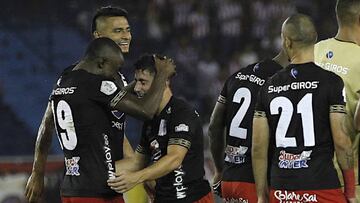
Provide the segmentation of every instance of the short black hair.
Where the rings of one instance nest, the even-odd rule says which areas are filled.
[[[110,57],[121,55],[121,50],[117,44],[112,40],[109,38],[104,37],[100,37],[93,40],[91,42],[88,46],[85,53],[85,58],[92,60],[96,59],[97,58],[112,58]]]
[[[135,70],[143,70],[141,71],[147,70],[152,74],[156,74],[157,72],[155,65],[154,55],[152,54],[144,54],[135,62],[134,66]]]
[[[92,33],[97,29],[96,24],[96,20],[100,17],[114,17],[116,16],[128,18],[128,13],[125,9],[118,7],[106,6],[98,9],[95,13],[95,14],[92,19],[92,24],[91,29]]]
[[[310,17],[304,14],[298,13],[291,15],[285,22],[285,26],[287,26],[286,30],[287,34],[287,38],[288,37],[293,40],[304,46],[312,45],[316,43],[317,39],[317,32],[314,23]]]
[[[336,12],[338,23],[342,25],[350,25],[357,21],[359,14],[360,16],[360,0],[337,0],[336,7]]]

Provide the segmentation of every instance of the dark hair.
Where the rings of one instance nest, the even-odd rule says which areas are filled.
[[[291,39],[305,46],[312,45],[316,43],[317,39],[317,34],[315,26],[312,20],[309,16],[299,13],[298,13],[289,17],[286,21],[287,30],[288,36]]]
[[[336,7],[336,13],[338,21],[339,24],[344,25],[350,25],[356,21],[358,16],[360,13],[360,0],[337,0]]]
[[[91,28],[92,34],[96,29],[96,20],[100,17],[112,17],[116,16],[128,18],[128,12],[124,9],[119,7],[105,6],[107,7],[102,7],[98,9],[95,13],[95,14],[92,19],[92,24]]]
[[[152,74],[156,74],[157,72],[155,65],[155,62],[153,54],[144,54],[135,62],[134,66],[135,70],[147,70]]]
[[[116,43],[112,40],[108,38],[104,37],[100,37],[93,40],[91,42],[88,46],[85,53],[85,58],[91,59],[100,58],[108,58],[112,56],[117,56],[120,54],[121,56],[121,50]]]

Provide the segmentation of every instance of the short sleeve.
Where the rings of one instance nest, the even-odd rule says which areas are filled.
[[[346,107],[345,98],[345,93],[344,84],[341,78],[338,76],[334,74],[334,78],[332,79],[330,83],[331,87],[329,89],[328,87],[329,93],[329,97],[330,113],[346,113],[346,110],[345,105]]]
[[[91,99],[92,99],[101,104],[109,107],[113,107],[116,106],[119,101],[125,96],[126,92],[125,90],[121,90],[121,88],[120,87],[116,85],[116,83],[110,80],[99,80],[93,90],[89,90],[94,92]]]
[[[265,90],[265,86],[261,87],[258,93],[256,100],[254,115],[254,117],[266,117],[266,113],[264,112],[266,112],[265,108],[266,109],[264,104],[265,102],[265,96],[264,98]]]
[[[227,89],[229,80],[228,79],[225,83],[219,96],[217,102],[224,104],[226,104],[227,98]]]
[[[190,110],[185,110],[179,111],[174,113],[173,117],[171,120],[168,133],[169,137],[168,145],[180,145],[189,149],[190,149],[192,140],[192,136],[195,134],[196,130],[196,125],[200,123],[196,120],[200,118],[195,110],[192,110],[188,109]]]

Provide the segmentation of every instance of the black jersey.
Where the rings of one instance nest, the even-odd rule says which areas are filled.
[[[282,68],[279,64],[272,60],[268,59],[255,64],[252,64],[231,75],[226,82],[219,97],[218,101],[226,106],[226,136],[225,163],[223,175],[223,181],[241,181],[254,183],[254,180],[252,171],[251,156],[252,132],[252,123],[254,108],[256,102],[256,98],[260,87],[264,85],[267,79]]]
[[[211,191],[208,182],[203,179],[205,173],[204,170],[203,134],[202,127],[199,116],[195,110],[182,100],[172,97],[169,102],[160,114],[156,116],[150,121],[144,123],[142,133],[141,141],[136,150],[151,157],[152,162],[155,162],[167,154],[167,149],[168,145],[180,145],[189,149],[180,167],[166,175],[156,180],[156,193],[155,202],[179,202],[184,203],[196,201]]]
[[[110,189],[107,184],[107,179],[115,177],[115,160],[122,159],[123,155],[122,143],[124,138],[113,130],[111,121],[114,117],[111,112],[110,105],[115,103],[125,94],[114,82],[107,78],[89,73],[83,70],[76,70],[74,71],[64,71],[57,83],[50,97],[53,111],[56,130],[65,158],[65,169],[61,192],[63,196],[107,197],[117,195],[117,193]]]
[[[111,125],[115,133],[119,134],[119,136],[124,136],[125,134],[126,120],[126,116],[123,112],[113,109],[112,109],[108,112],[110,113],[111,121]],[[126,79],[122,73],[118,72],[118,74],[116,79],[114,82],[120,87],[124,87],[128,85]],[[71,65],[63,70],[62,74],[61,75],[68,73],[66,72],[71,72],[73,69],[77,64],[76,62],[75,64]]]
[[[345,104],[343,96],[343,82],[340,77],[333,73],[325,70],[317,66],[313,63],[306,63],[304,64],[293,64],[273,76],[261,89],[259,93],[258,101],[255,112],[257,116],[266,116],[269,124],[271,148],[273,148],[274,152],[271,162],[271,187],[275,189],[300,190],[308,190],[331,189],[340,188],[338,177],[333,164],[334,146],[330,125],[329,114],[333,112],[345,113]]]

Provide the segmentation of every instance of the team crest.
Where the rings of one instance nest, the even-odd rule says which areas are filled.
[[[112,95],[117,89],[117,88],[114,82],[110,81],[102,81],[100,91],[105,94],[108,95]]]
[[[298,74],[298,71],[297,70],[293,68],[293,70],[292,68],[290,72],[292,77],[296,79]]]
[[[334,53],[331,51],[330,51],[326,53],[326,58],[331,59],[333,57]]]
[[[259,63],[258,63],[256,64],[255,64],[253,68],[253,72],[256,72],[259,68]]]
[[[121,119],[123,117],[124,113],[117,110],[112,110],[111,112],[114,117],[118,119]]]

